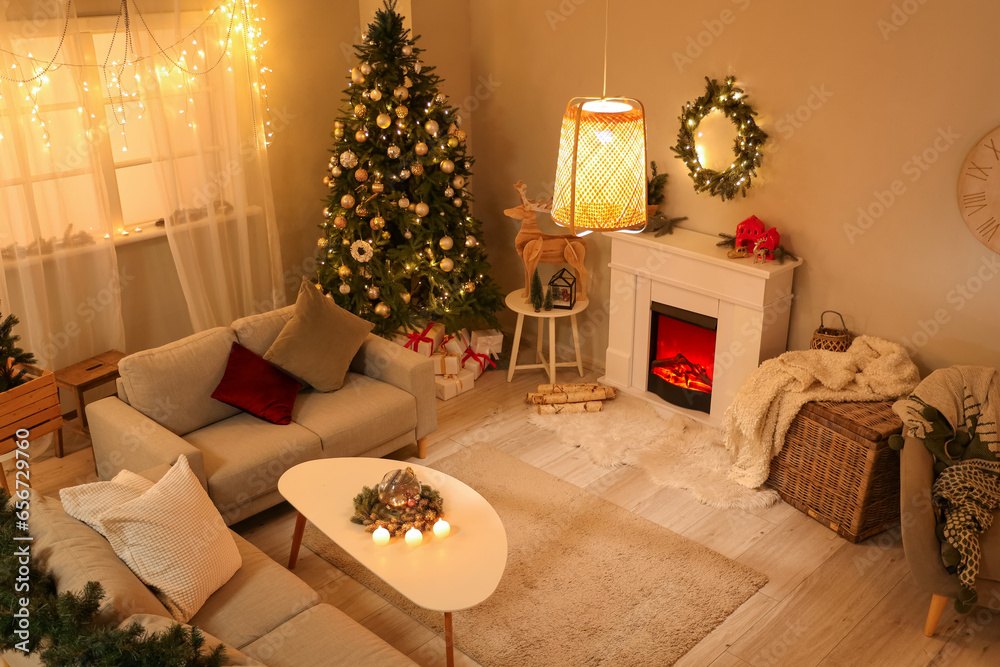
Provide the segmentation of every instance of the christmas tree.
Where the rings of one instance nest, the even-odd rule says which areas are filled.
[[[320,240],[319,284],[344,308],[374,323],[376,334],[388,335],[423,318],[443,323],[448,333],[465,327],[497,326],[495,313],[501,306],[501,294],[490,276],[478,221],[470,215],[468,186],[473,158],[465,152],[465,133],[459,127],[461,121],[438,88],[441,81],[420,59],[420,53],[395,8],[395,0],[388,0],[355,48],[359,63],[351,72],[342,110],[334,125],[334,143],[326,182],[330,188]]]

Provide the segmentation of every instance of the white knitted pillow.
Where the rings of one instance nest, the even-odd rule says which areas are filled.
[[[186,622],[197,612],[211,594],[227,582],[243,563],[235,542],[223,519],[189,466],[186,458],[181,455],[171,469],[144,494],[104,513],[100,519],[106,535],[117,554],[143,582],[157,591],[158,596],[177,621]]]
[[[123,470],[110,481],[91,483],[60,489],[60,499],[66,513],[89,526],[106,537],[100,519],[104,513],[138,497],[153,486],[153,482],[128,470]]]

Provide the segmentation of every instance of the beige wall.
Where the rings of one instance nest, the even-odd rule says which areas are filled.
[[[842,310],[852,331],[915,343],[915,358],[924,371],[952,364],[1000,365],[1000,258],[968,234],[956,204],[956,181],[962,161],[975,142],[1000,122],[1000,62],[992,54],[1000,5],[970,0],[949,3],[912,0],[846,0],[836,3],[748,0],[716,0],[693,3],[614,0],[609,25],[608,94],[638,97],[648,110],[648,157],[670,174],[667,212],[691,217],[685,226],[711,233],[732,232],[738,222],[753,213],[782,232],[784,243],[806,261],[797,274],[789,348],[805,349],[824,309]],[[517,202],[511,184],[522,178],[534,194],[546,194],[554,178],[560,116],[571,96],[600,94],[605,3],[586,0],[492,0],[472,3],[473,79],[492,78],[496,88],[476,113],[477,215],[483,222],[496,276],[507,290],[522,285],[519,262],[511,249],[516,226],[500,210]],[[736,73],[759,113],[758,123],[772,136],[760,175],[748,197],[729,202],[694,193],[684,168],[668,148],[676,143],[677,117],[683,104],[703,94],[705,75],[719,78]],[[604,366],[610,239],[590,235],[587,263],[595,302],[589,308],[584,354],[594,366]],[[858,228],[859,208],[872,210],[873,221],[866,230]],[[546,218],[542,228],[553,233],[558,229]],[[690,60],[675,62],[675,52]]]

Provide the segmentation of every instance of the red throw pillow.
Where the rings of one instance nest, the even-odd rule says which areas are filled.
[[[212,398],[241,409],[255,416],[275,424],[286,425],[291,422],[291,414],[297,394],[301,387],[299,382],[274,365],[234,341],[223,378],[212,394]]]

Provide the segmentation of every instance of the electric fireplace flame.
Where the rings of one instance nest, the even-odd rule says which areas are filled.
[[[682,353],[668,359],[657,360],[652,363],[652,373],[663,379],[671,384],[688,389],[708,393],[712,392],[712,380],[704,366],[690,362]]]
[[[671,306],[655,303],[651,305],[649,371],[647,389],[672,404],[689,409],[710,413],[713,382],[717,319]]]

